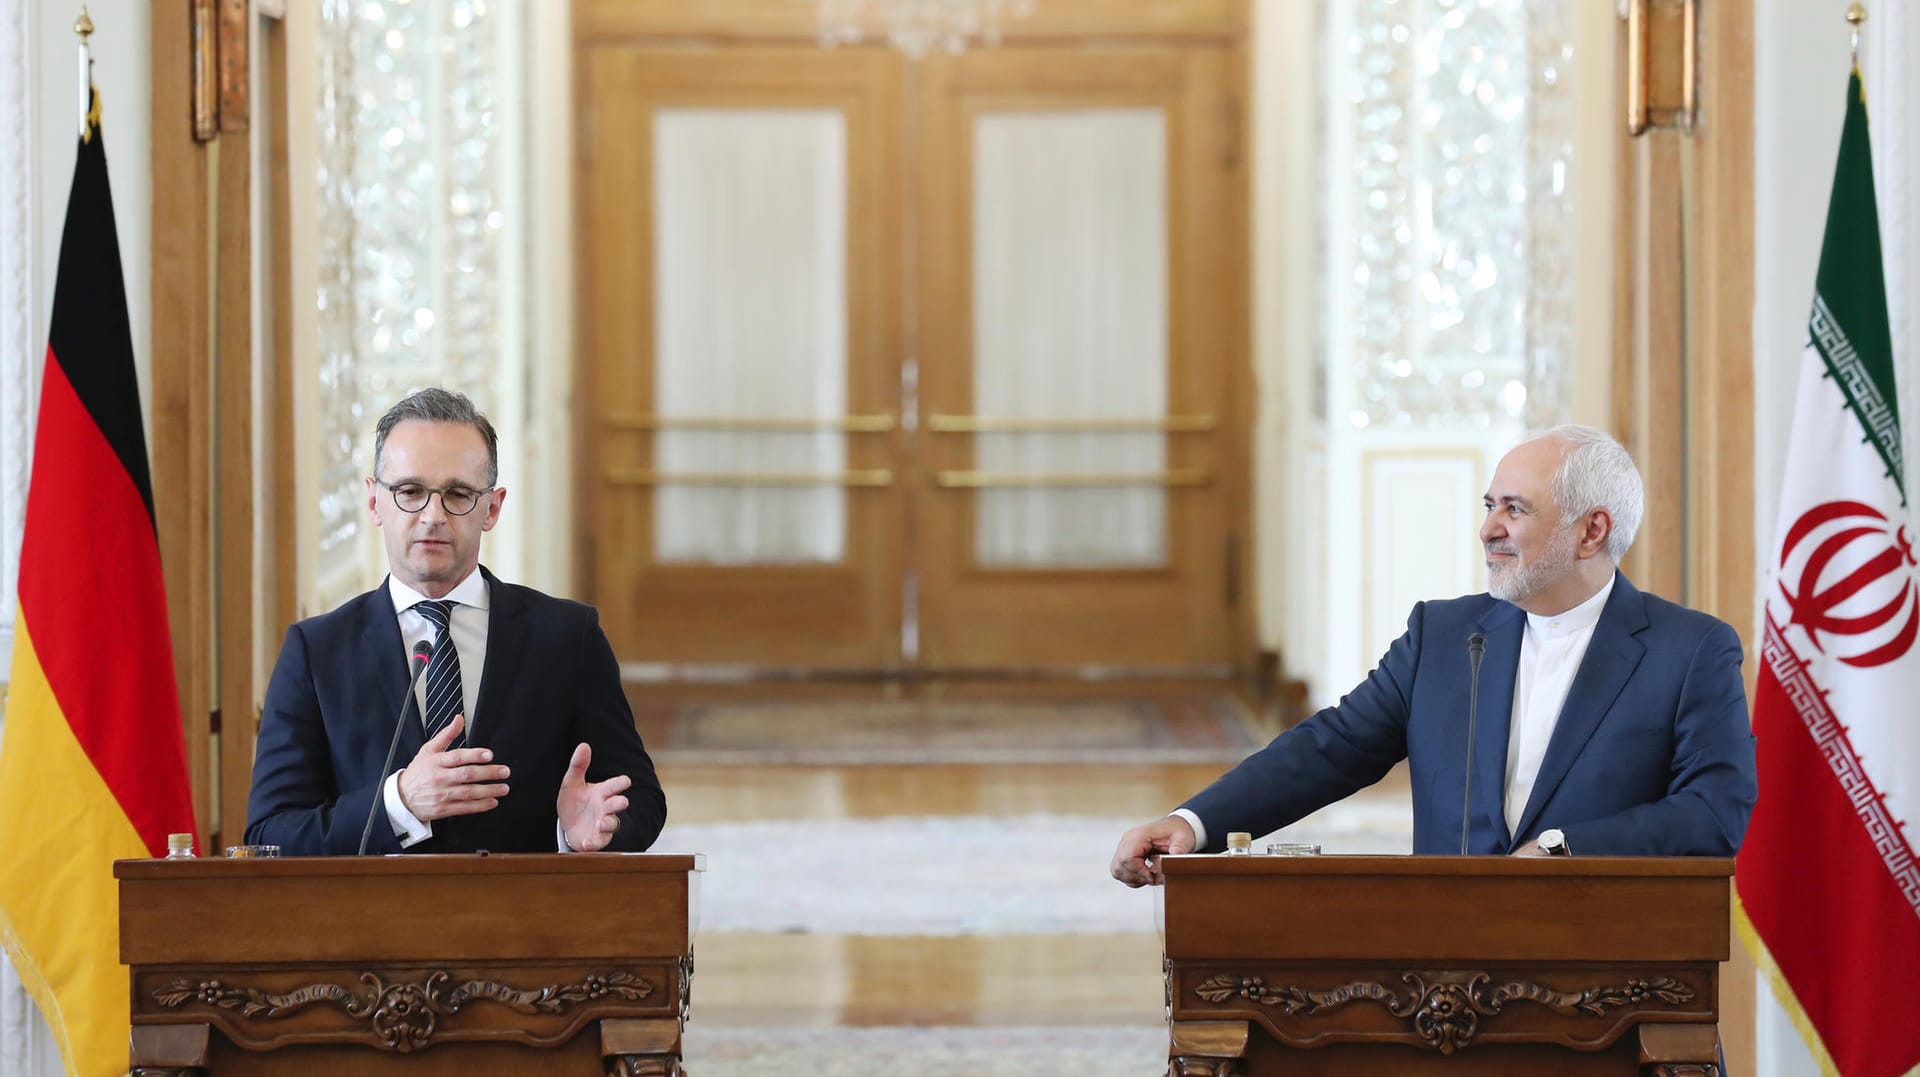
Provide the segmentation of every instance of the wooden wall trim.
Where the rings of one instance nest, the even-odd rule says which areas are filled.
[[[1690,304],[1698,312],[1688,321],[1690,374],[1699,389],[1689,393],[1689,481],[1692,515],[1688,551],[1689,596],[1694,604],[1735,626],[1751,642],[1757,583],[1754,536],[1755,416],[1753,328],[1754,278],[1754,40],[1752,7],[1739,3],[1722,5],[1704,21],[1701,45],[1707,70],[1696,164],[1701,203],[1695,218],[1696,240]]]
[[[213,703],[210,446],[203,433],[211,428],[209,392],[213,338],[211,293],[214,258],[209,187],[212,181],[211,151],[193,138],[193,8],[191,0],[155,0],[151,17],[151,389],[153,424],[153,481],[157,532],[166,587],[176,677],[197,823],[204,838],[221,827],[214,814],[210,719]]]
[[[287,30],[284,20],[274,19],[264,23],[263,38],[266,68],[263,73],[264,101],[256,103],[268,119],[267,201],[268,207],[270,352],[264,371],[271,418],[262,445],[271,458],[269,496],[263,503],[270,513],[268,564],[261,567],[272,588],[266,611],[264,646],[274,646],[280,629],[296,620],[299,614],[298,531],[295,491],[297,487],[296,453],[290,448],[295,434],[293,387],[294,364],[291,248],[290,147],[288,116]]]
[[[206,56],[197,60],[193,0],[161,0],[154,4],[151,27],[152,326],[153,476],[156,516],[184,735],[198,828],[210,849],[240,838],[252,760],[255,572],[253,550],[251,163],[245,116],[236,117],[210,142],[195,141],[194,76],[208,66]]]
[[[1757,661],[1753,617],[1758,585],[1754,547],[1755,406],[1752,325],[1754,297],[1754,14],[1750,2],[1700,4],[1701,103],[1698,127],[1688,136],[1665,130],[1628,140],[1622,123],[1617,268],[1614,422],[1648,476],[1650,518],[1627,569],[1657,592],[1707,612],[1734,626],[1747,646],[1746,676],[1750,699]],[[1755,1054],[1755,968],[1737,940],[1722,980],[1722,1036],[1730,1072],[1751,1072]],[[1656,51],[1679,53],[1677,42],[1656,43]],[[1674,19],[1655,26],[1677,31]]]
[[[209,552],[216,567],[212,603],[216,611],[217,702],[221,719],[218,747],[220,834],[226,842],[238,843],[244,832],[254,744],[254,534],[251,213],[252,163],[247,129],[230,129],[223,118],[223,130],[213,146],[217,159],[215,321],[217,352],[212,368],[212,409],[215,425],[207,439],[214,464],[215,524]]]
[[[576,0],[572,13],[577,37],[674,37],[732,44],[759,41],[818,41],[818,22],[813,6],[803,0],[731,0],[723,4],[677,0]],[[1248,30],[1245,0],[1128,0],[1124,19],[1115,19],[1114,0],[1044,0],[1025,18],[1004,17],[1001,26],[1003,43],[1034,44],[1057,38],[1113,40],[1150,39],[1162,43],[1180,36],[1243,40]],[[884,42],[884,28],[870,11],[865,43]]]
[[[1696,314],[1689,322],[1689,486],[1688,601],[1736,627],[1746,644],[1745,678],[1751,700],[1758,662],[1758,639],[1754,632],[1758,582],[1755,547],[1755,389],[1753,315],[1755,297],[1754,224],[1754,14],[1750,3],[1702,4],[1703,93],[1701,127],[1696,144],[1699,198],[1689,301]],[[1756,1072],[1756,977],[1753,962],[1736,938],[1722,981],[1722,1031],[1729,1072]]]

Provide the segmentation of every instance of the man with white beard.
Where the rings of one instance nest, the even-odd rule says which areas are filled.
[[[1486,519],[1479,531],[1489,570],[1489,593],[1415,605],[1406,630],[1366,679],[1343,699],[1281,735],[1167,816],[1127,831],[1113,856],[1112,875],[1131,887],[1160,882],[1159,855],[1221,849],[1229,832],[1268,833],[1376,782],[1403,758],[1410,762],[1415,853],[1731,856],[1737,850],[1757,796],[1754,748],[1741,673],[1739,636],[1726,623],[1637,590],[1616,568],[1638,529],[1644,506],[1643,482],[1627,451],[1606,432],[1566,425],[1517,446],[1501,460],[1485,497]]]

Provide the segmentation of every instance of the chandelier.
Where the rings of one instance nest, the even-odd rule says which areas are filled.
[[[972,40],[989,47],[999,43],[1002,20],[1030,15],[1035,0],[815,0],[819,18],[819,41],[826,47],[860,43],[866,26],[873,22],[884,25],[888,43],[917,61],[937,47],[951,54],[961,54]]]

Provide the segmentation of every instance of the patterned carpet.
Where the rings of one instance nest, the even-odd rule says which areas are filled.
[[[1139,819],[1031,816],[1018,818],[916,817],[797,822],[775,820],[707,825],[669,824],[654,851],[707,853],[709,867],[701,882],[701,932],[733,931],[918,936],[1107,934],[1155,931],[1154,890],[1127,890],[1108,877],[1108,862],[1120,834]],[[1271,840],[1319,843],[1325,853],[1403,854],[1411,850],[1411,816],[1403,804],[1356,800],[1330,807],[1256,844]],[[827,864],[843,866],[843,871],[821,872]],[[783,880],[778,888],[765,886],[767,879]]]
[[[1266,742],[1243,705],[1222,696],[1104,700],[875,700],[755,702],[705,701],[666,703],[635,700],[636,718],[647,746],[665,764],[793,764],[836,765],[952,763],[1129,763],[1234,762]]]

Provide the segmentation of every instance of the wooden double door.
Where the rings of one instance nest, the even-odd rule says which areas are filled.
[[[579,96],[580,507],[590,591],[622,662],[876,671],[1117,670],[1221,674],[1252,654],[1245,598],[1248,391],[1242,45],[1235,39],[1024,42],[914,59],[888,48],[597,33],[590,10],[575,34]]]

